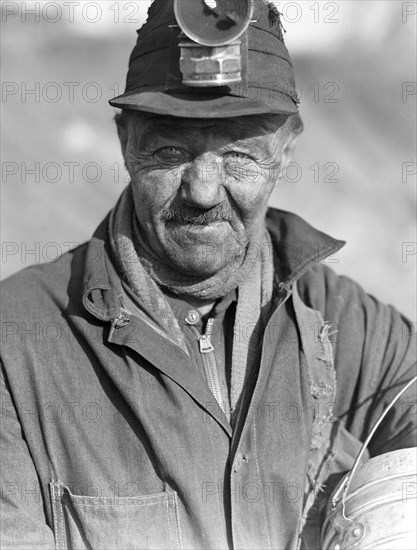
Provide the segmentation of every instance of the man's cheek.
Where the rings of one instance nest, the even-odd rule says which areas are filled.
[[[126,167],[130,174],[133,180],[133,174],[137,179],[140,175],[142,178],[157,171],[161,169],[160,165],[158,164],[152,156],[143,154],[136,152],[127,151],[125,154],[124,159]]]
[[[142,209],[146,209],[146,216],[153,219],[155,224],[158,220],[162,209],[169,207],[176,196],[178,191],[178,185],[177,181],[173,176],[167,177],[161,177],[161,174],[154,172],[147,173],[140,172],[133,183],[133,189],[136,200]]]
[[[132,182],[136,185],[146,186],[147,182],[151,179],[155,180],[158,178],[154,177],[155,169],[149,161],[145,162],[141,161],[137,159],[125,159],[125,164],[129,174]]]
[[[125,159],[125,165],[130,177],[130,178],[132,182],[136,181],[138,179],[138,175],[140,171],[140,166],[136,163]]]
[[[251,177],[230,185],[229,188],[232,195],[237,204],[242,208],[253,210],[257,208],[255,206],[264,204],[268,199],[275,184],[260,171],[252,174]]]
[[[241,182],[244,184],[255,184],[262,176],[263,169],[260,165],[250,161],[248,162],[234,161],[236,162],[229,162],[223,167],[225,179],[232,179],[237,182]]]

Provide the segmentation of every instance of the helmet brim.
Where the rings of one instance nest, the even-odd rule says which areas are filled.
[[[121,109],[135,110],[164,115],[187,118],[225,118],[263,114],[273,114],[292,115],[298,112],[297,104],[286,95],[275,91],[265,95],[266,98],[250,97],[250,94],[245,97],[228,94],[202,93],[197,94],[189,92],[174,93],[160,90],[145,91],[141,90],[133,90],[116,97],[109,101],[112,106]],[[267,100],[269,94],[271,101]],[[254,96],[260,95],[255,92]]]

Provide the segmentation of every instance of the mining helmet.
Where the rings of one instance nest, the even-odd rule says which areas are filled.
[[[138,39],[130,57],[125,93],[109,101],[113,107],[188,118],[218,118],[270,113],[290,115],[298,112],[298,99],[291,61],[283,39],[283,31],[279,13],[273,3],[266,0],[154,0],[149,9],[147,21],[138,32]]]

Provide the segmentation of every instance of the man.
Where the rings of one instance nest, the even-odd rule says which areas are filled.
[[[53,263],[28,269],[4,283],[2,459],[2,548],[237,548],[320,548],[320,530],[327,500],[336,481],[351,467],[363,441],[391,399],[416,373],[411,325],[393,309],[377,302],[351,280],[337,276],[320,262],[344,244],[314,229],[294,214],[267,208],[269,197],[302,128],[288,52],[284,46],[278,13],[273,6],[258,0],[241,48],[243,85],[224,85],[207,88],[186,86],[180,66],[180,35],[170,0],[154,0],[131,57],[126,93],[110,102],[123,110],[117,119],[119,137],[131,181],[115,208],[97,229],[91,241]],[[411,389],[399,400],[370,443],[369,452],[374,455],[415,445],[414,393]]]

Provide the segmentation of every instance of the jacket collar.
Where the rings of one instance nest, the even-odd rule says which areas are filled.
[[[335,253],[343,247],[346,242],[334,238],[314,228],[300,217],[295,214],[269,207],[266,218],[266,225],[271,237],[278,262],[277,266],[276,285],[289,291],[295,281],[316,264]],[[109,321],[123,318],[124,311],[122,301],[123,291],[120,279],[110,259],[106,244],[106,233],[108,225],[107,215],[95,232],[87,247],[87,252],[84,271],[82,300],[85,307],[91,314],[104,321]]]
[[[110,259],[106,243],[106,238],[109,216],[108,214],[96,230],[87,246],[87,250],[84,269],[82,301],[85,308],[92,314],[101,320],[108,321],[121,317],[121,298],[123,294],[121,282]]]
[[[289,290],[295,281],[315,265],[339,251],[347,242],[336,239],[316,229],[296,214],[278,209],[269,208],[266,217],[266,226],[270,234],[278,262],[276,277],[280,277],[279,286]]]

